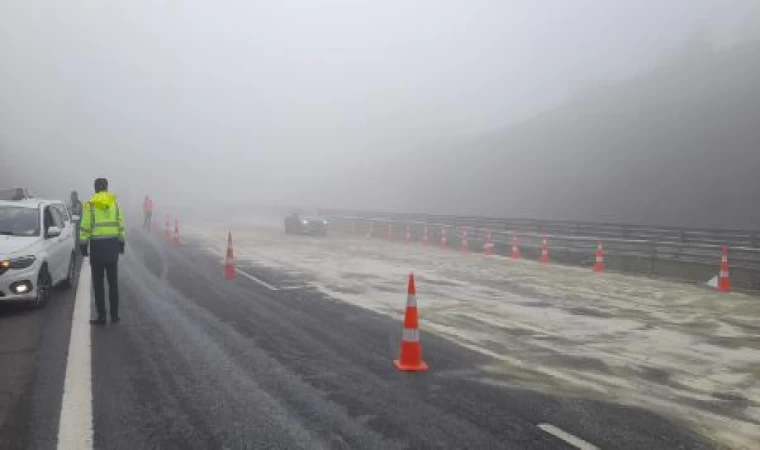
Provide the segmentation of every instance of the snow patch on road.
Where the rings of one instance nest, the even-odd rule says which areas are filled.
[[[411,269],[416,275],[422,327],[499,360],[502,364],[488,369],[528,387],[650,408],[692,425],[725,444],[739,448],[760,442],[760,337],[756,320],[760,315],[760,298],[739,294],[723,294],[695,286],[612,273],[596,274],[585,268],[541,265],[530,261],[467,254],[379,240],[295,237],[269,227],[243,223],[232,226],[236,260],[289,272],[331,297],[401,319],[405,303],[405,278]],[[197,241],[222,258],[226,244],[226,224],[184,229],[185,237]]]

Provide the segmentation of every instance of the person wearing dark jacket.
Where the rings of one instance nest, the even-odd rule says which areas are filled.
[[[75,221],[76,225],[75,232],[76,240],[79,241],[80,228],[82,211],[82,204],[78,197],[77,191],[72,191],[70,195],[70,199],[69,210],[72,216],[77,216],[79,219]]]
[[[80,235],[80,248],[82,255],[90,257],[90,262],[95,300],[98,318],[89,322],[93,325],[104,325],[106,321],[104,276],[108,278],[111,322],[115,323],[119,322],[118,263],[119,255],[124,253],[125,247],[125,230],[123,214],[114,194],[108,193],[108,181],[104,178],[99,178],[95,180],[95,195],[83,205]]]

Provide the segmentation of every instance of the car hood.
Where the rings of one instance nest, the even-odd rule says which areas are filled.
[[[33,246],[40,237],[28,237],[10,236],[0,235],[0,259],[7,257],[14,256],[23,252]]]

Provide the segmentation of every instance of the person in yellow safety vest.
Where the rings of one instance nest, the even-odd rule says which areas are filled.
[[[123,215],[114,195],[108,192],[108,181],[104,178],[97,178],[94,183],[95,193],[91,199],[84,203],[81,220],[80,241],[80,249],[83,256],[90,256],[90,262],[95,300],[98,318],[90,321],[91,325],[104,325],[106,320],[104,274],[108,278],[111,322],[115,323],[119,322],[118,264],[119,254],[123,254],[125,249],[125,228]]]

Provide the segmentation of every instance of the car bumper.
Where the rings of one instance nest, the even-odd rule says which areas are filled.
[[[302,226],[302,233],[309,235],[322,235],[327,233],[327,227],[323,224],[307,224]]]
[[[32,266],[24,269],[15,269],[5,271],[0,277],[0,302],[30,301],[35,300],[37,295],[36,286],[39,270],[39,263],[35,262]],[[29,291],[22,293],[16,293],[12,288],[19,283],[28,283]]]

